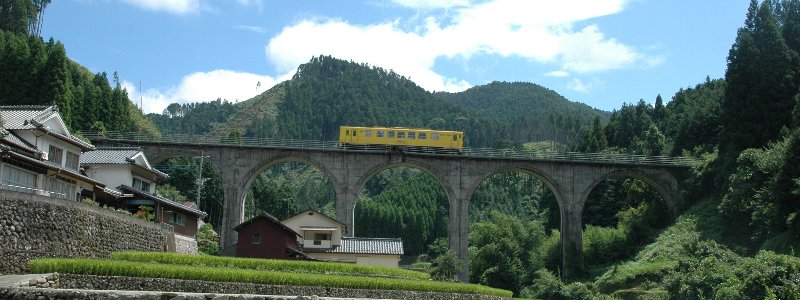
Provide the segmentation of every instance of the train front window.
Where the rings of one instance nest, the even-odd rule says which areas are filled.
[[[431,133],[431,140],[438,141],[439,139],[439,133]]]
[[[388,131],[388,138],[395,138],[395,132],[393,131]]]
[[[379,138],[383,138],[384,136],[384,131],[380,130],[378,130],[377,133],[377,137]]]
[[[420,133],[419,132],[418,139],[423,140],[427,138],[427,134],[425,133]]]
[[[398,132],[397,134],[397,138],[403,139],[404,137],[405,139],[405,132]]]

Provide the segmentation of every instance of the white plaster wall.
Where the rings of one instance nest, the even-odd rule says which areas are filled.
[[[331,232],[332,245],[341,245],[341,241],[342,233],[344,229],[344,225],[320,214],[315,212],[310,216],[307,212],[282,221],[283,224],[300,234],[302,236],[306,234],[300,227],[304,226],[325,227],[336,227],[339,229]],[[298,238],[298,243],[303,245],[303,237],[299,237]],[[313,233],[310,237],[313,241]]]
[[[130,166],[118,164],[100,164],[92,166],[91,170],[87,172],[90,177],[105,184],[108,188],[123,192],[117,188],[121,185],[131,186],[133,178],[131,173]]]
[[[317,259],[335,262],[363,264],[397,268],[399,265],[400,255],[386,255],[364,254],[329,253],[307,253],[308,256]]]

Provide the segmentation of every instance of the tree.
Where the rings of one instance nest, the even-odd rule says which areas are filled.
[[[778,139],[781,128],[791,123],[791,112],[795,104],[793,99],[797,91],[797,85],[791,81],[796,77],[792,57],[779,29],[774,13],[770,6],[771,1],[765,1],[756,9],[756,1],[752,1],[748,13],[745,27],[739,29],[736,40],[729,53],[728,66],[725,77],[727,83],[722,108],[722,128],[720,149],[721,155],[726,162],[725,173],[729,173],[733,168],[734,160],[743,149],[765,146],[768,141]]]
[[[214,230],[212,225],[208,223],[204,223],[199,229],[197,234],[198,248],[199,252],[204,254],[211,255],[216,255],[219,250],[219,236]]]
[[[581,152],[596,153],[605,150],[608,146],[608,142],[605,133],[603,125],[602,125],[599,117],[595,117],[592,123],[592,127],[585,131],[582,136],[578,143],[575,147],[575,150]]]

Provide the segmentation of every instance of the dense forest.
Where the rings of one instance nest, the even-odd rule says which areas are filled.
[[[643,181],[623,177],[606,179],[590,193],[583,213],[585,270],[582,277],[566,283],[560,277],[559,207],[549,189],[531,173],[513,172],[496,174],[482,182],[469,201],[469,281],[512,290],[518,296],[546,299],[587,299],[616,297],[678,299],[737,298],[760,299],[800,299],[800,262],[797,252],[800,242],[800,0],[752,1],[727,57],[725,78],[712,78],[675,92],[673,96],[646,95],[608,114],[565,99],[553,91],[532,83],[495,82],[458,93],[429,93],[401,75],[376,67],[321,55],[298,67],[296,76],[247,101],[234,104],[222,99],[213,102],[170,105],[163,113],[144,116],[131,104],[117,77],[91,73],[66,57],[62,43],[38,38],[36,26],[48,1],[0,0],[0,100],[2,104],[58,104],[72,130],[111,130],[324,140],[334,140],[339,125],[381,125],[463,130],[471,147],[518,147],[549,141],[571,151],[692,156],[699,162],[681,184],[685,201],[677,220],[670,219],[659,195]],[[369,180],[359,193],[354,230],[358,236],[403,237],[406,253],[417,257],[413,267],[431,271],[438,280],[452,280],[459,263],[447,248],[448,201],[441,186],[424,171],[406,168],[384,170]],[[335,215],[333,185],[322,172],[298,161],[272,165],[253,182],[245,201],[246,217],[266,211],[281,218],[309,208]],[[210,213],[207,221],[219,227],[222,207],[220,179],[211,166],[188,157],[171,159],[157,167],[172,175],[158,192],[176,198],[199,199],[200,208]],[[198,196],[197,175],[207,179]],[[26,14],[9,8],[19,6],[25,1]]]

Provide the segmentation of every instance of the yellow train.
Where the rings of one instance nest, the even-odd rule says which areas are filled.
[[[425,148],[429,148],[435,150],[444,150],[461,152],[463,145],[463,132],[457,131],[434,130],[396,127],[372,127],[340,126],[339,145],[344,148],[350,148],[361,145],[384,145],[395,146],[399,148],[410,148],[414,149]]]

